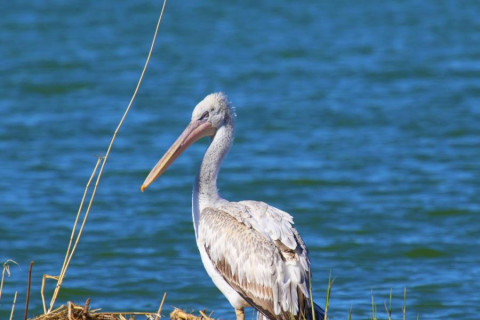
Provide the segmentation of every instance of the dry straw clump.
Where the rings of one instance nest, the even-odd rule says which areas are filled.
[[[159,309],[157,313],[139,312],[101,312],[98,310],[90,310],[89,307],[90,299],[87,300],[84,306],[77,305],[69,302],[67,306],[63,305],[49,313],[36,317],[30,320],[128,320],[133,320],[138,316],[150,320],[157,320],[161,317],[160,313],[164,302],[166,294],[165,294]],[[214,320],[201,311],[199,316],[191,314],[177,308],[175,308],[170,314],[170,319],[175,320]]]
[[[189,313],[177,308],[173,308],[175,309],[170,313],[170,319],[173,320],[215,320],[206,315],[204,311],[199,311],[200,315],[201,316],[196,316],[196,315]]]
[[[153,313],[144,313],[140,312],[124,313],[116,313],[98,312],[98,310],[89,310],[88,306],[89,300],[87,300],[86,304],[83,306],[76,305],[70,302],[69,302],[67,306],[62,305],[62,306],[58,308],[47,314],[42,315],[32,319],[33,320],[118,320],[135,319],[135,315],[141,315],[148,319],[158,319],[160,315]]]

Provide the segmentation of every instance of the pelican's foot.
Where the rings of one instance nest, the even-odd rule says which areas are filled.
[[[236,316],[236,320],[244,320],[244,309],[242,308],[240,309],[235,309]]]

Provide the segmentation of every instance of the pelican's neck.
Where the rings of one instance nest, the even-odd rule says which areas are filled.
[[[224,158],[233,142],[234,128],[232,121],[228,121],[225,125],[221,126],[217,131],[210,144],[204,156],[200,166],[200,169],[196,177],[193,190],[193,221],[194,219],[195,233],[197,230],[198,220],[203,209],[209,206],[214,206],[215,204],[224,200],[220,195],[217,186],[217,179],[221,164]]]

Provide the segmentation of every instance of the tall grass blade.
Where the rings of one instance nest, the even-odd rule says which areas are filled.
[[[328,310],[330,301],[331,291],[332,287],[335,279],[332,279],[331,275],[331,271],[330,271],[328,284],[327,291],[325,307],[325,311],[324,320],[327,320],[328,318]]]
[[[17,292],[15,292],[14,298],[11,310],[10,318],[8,319],[12,320],[13,318],[15,307],[17,296]]]
[[[388,320],[392,320],[391,316],[392,312],[392,289],[390,290],[389,301],[389,305],[387,308],[387,304],[385,300],[384,307],[385,305],[385,310],[388,316]]]
[[[373,320],[377,320],[377,316],[376,307],[374,300],[374,296],[373,291],[372,289],[371,296],[372,311],[372,315],[371,319]]]

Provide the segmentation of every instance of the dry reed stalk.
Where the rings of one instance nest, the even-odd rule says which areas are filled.
[[[29,301],[30,297],[31,279],[31,274],[34,262],[35,261],[31,261],[30,264],[28,276],[27,294],[26,299],[26,303],[24,316],[24,320],[27,320],[28,316]]]
[[[54,303],[56,299],[68,267],[77,245],[81,236],[86,220],[88,216],[88,209],[85,215],[82,224],[79,231],[73,248],[72,249],[72,245],[75,234],[76,229],[83,207],[88,190],[97,170],[100,163],[102,159],[99,157],[94,168],[85,188],[82,198],[73,227],[68,247],[65,256],[61,271],[59,276],[43,275],[41,293],[44,311],[45,314],[51,312],[53,308]],[[57,284],[54,291],[48,312],[47,312],[46,307],[45,301],[44,294],[45,283],[46,279],[53,279],[57,280]]]
[[[10,263],[13,263],[18,265],[18,263],[10,259],[7,259],[3,264],[3,268],[2,275],[0,283],[0,301],[2,296],[3,287],[5,275],[5,272],[9,278],[10,276]]]
[[[176,308],[174,308],[174,309],[170,314],[170,319],[175,320],[214,320],[214,319],[207,316],[206,316],[204,312],[200,312],[201,316],[197,316],[193,314],[190,314],[180,309]]]
[[[69,301],[68,304],[68,310],[67,312],[68,320],[73,320],[72,317],[72,304],[73,306],[72,302]]]
[[[161,316],[161,314],[163,307],[167,294],[167,292],[164,293],[164,294],[158,310],[157,313],[156,317],[155,315],[155,320],[158,320]]]
[[[206,315],[204,311],[200,310],[199,311],[200,315],[201,314],[204,319],[213,319],[209,317],[212,316],[210,315],[214,313],[212,311],[209,316]]]
[[[44,275],[43,281],[48,278],[57,279],[57,283],[51,299],[48,311],[46,309],[45,300],[43,295],[44,283],[42,286],[42,297],[45,313],[51,312],[57,297],[67,270],[81,236],[83,229],[89,213],[107,160],[116,137],[135,99],[144,76],[151,57],[158,33],[159,28],[163,15],[166,3],[166,0],[164,0],[162,8],[157,23],[147,58],[133,94],[131,99],[118,125],[115,130],[102,162],[100,157],[99,158],[85,190],[84,195],[81,201],[78,213],[72,231],[70,242],[68,247],[59,277],[47,276]],[[73,248],[71,246],[81,210],[82,211],[88,189],[93,178],[100,163],[101,161],[101,166],[86,210],[82,224],[76,238]]]
[[[13,315],[14,313],[15,307],[17,296],[17,290],[15,293],[13,302],[11,310],[10,319],[11,320],[13,319]]]
[[[59,277],[57,276],[52,276],[44,274],[42,278],[41,291],[41,295],[44,312],[45,315],[47,312],[46,306],[44,293],[45,287],[46,279],[50,279],[57,280],[58,282]]]

